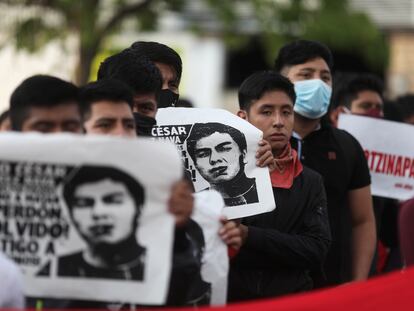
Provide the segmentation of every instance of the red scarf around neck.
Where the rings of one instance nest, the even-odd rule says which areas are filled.
[[[276,168],[271,173],[271,178],[272,186],[278,188],[290,189],[293,184],[293,180],[303,171],[303,167],[298,157],[296,150],[291,148],[290,144],[287,144],[285,149],[283,151],[278,157],[274,159]]]

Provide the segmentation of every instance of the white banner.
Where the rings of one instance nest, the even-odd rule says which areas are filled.
[[[373,195],[392,198],[402,200],[406,200],[414,197],[414,126],[407,124],[367,117],[344,114],[340,114],[338,127],[347,131],[353,135],[359,142],[364,150],[370,171],[372,180],[371,190]]]
[[[271,211],[275,208],[275,203],[268,169],[256,167],[256,155],[258,144],[262,137],[262,132],[246,121],[227,111],[220,109],[196,108],[167,108],[159,109],[156,117],[158,125],[152,129],[152,135],[160,139],[174,142],[177,146],[188,174],[192,180],[196,192],[211,189],[218,191],[222,195],[226,207],[222,212],[229,219],[245,217]]]
[[[75,135],[0,134],[0,240],[1,250],[21,266],[25,276],[25,291],[28,296],[146,304],[161,304],[165,302],[170,273],[174,220],[167,210],[167,202],[172,184],[181,178],[182,172],[181,163],[174,145],[143,139],[125,139],[106,137],[86,137]]]
[[[192,218],[201,228],[203,233],[203,244],[202,266],[201,273],[203,281],[207,282],[211,287],[211,292],[210,305],[225,305],[227,298],[227,281],[229,265],[227,246],[219,236],[218,232],[221,227],[220,216],[224,206],[223,200],[220,194],[215,191],[211,190],[209,191],[203,191],[195,194],[195,207],[193,211]]]

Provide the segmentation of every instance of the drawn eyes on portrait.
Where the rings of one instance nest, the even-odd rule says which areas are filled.
[[[72,203],[75,208],[92,208],[95,204],[95,199],[91,198],[83,197],[76,197],[73,199],[73,203]]]
[[[107,195],[102,198],[102,201],[107,204],[114,204],[116,205],[123,204],[123,203],[125,200],[125,195],[122,193],[113,193]]]
[[[231,152],[233,150],[232,145],[232,143],[230,142],[225,142],[220,144],[215,148],[217,152],[221,153],[226,152]]]
[[[211,153],[211,149],[197,149],[195,152],[195,157],[198,158],[205,158],[210,157]]]
[[[120,205],[124,203],[125,199],[125,195],[122,193],[113,193],[103,196],[102,198],[102,202],[106,205]],[[75,197],[73,202],[73,206],[76,208],[92,208],[94,207],[96,203],[96,199],[95,198],[83,197]]]

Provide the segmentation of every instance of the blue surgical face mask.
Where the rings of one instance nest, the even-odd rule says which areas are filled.
[[[294,111],[300,115],[307,118],[312,119],[317,119],[321,117],[327,113],[328,108],[330,101],[332,90],[326,83],[319,79],[308,80],[298,81],[294,83],[295,92],[297,98],[294,107]]]

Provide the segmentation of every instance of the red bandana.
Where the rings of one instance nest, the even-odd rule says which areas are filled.
[[[271,178],[272,186],[277,188],[281,188],[288,189],[292,186],[294,178],[298,176],[302,172],[303,168],[301,163],[298,158],[297,152],[288,144],[279,157],[274,160],[276,168],[271,173]]]

